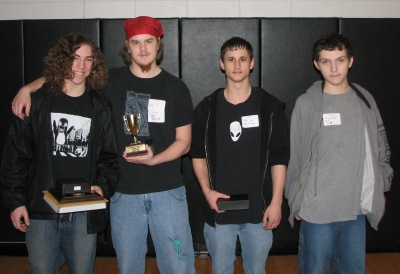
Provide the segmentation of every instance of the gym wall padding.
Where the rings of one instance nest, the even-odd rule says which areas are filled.
[[[243,37],[252,43],[255,57],[255,66],[251,75],[251,83],[255,86],[260,86],[286,103],[286,112],[289,121],[296,98],[306,90],[312,83],[320,78],[311,61],[311,46],[322,35],[331,32],[343,33],[350,39],[354,47],[354,65],[350,72],[350,80],[367,88],[375,97],[383,118],[392,152],[392,165],[395,171],[392,189],[387,195],[387,203],[386,212],[377,232],[368,227],[367,232],[367,252],[400,252],[400,220],[397,216],[400,206],[400,189],[398,177],[400,148],[398,142],[400,135],[398,121],[400,114],[400,90],[397,80],[399,76],[400,52],[398,48],[400,41],[400,19],[387,19],[299,18],[164,18],[160,19],[165,31],[164,40],[164,59],[160,66],[183,80],[190,89],[194,106],[216,89],[225,86],[225,76],[219,66],[219,53],[223,42],[234,36]],[[125,36],[122,25],[125,19],[61,19],[59,20],[28,20],[0,21],[0,35],[3,39],[0,48],[2,54],[0,70],[0,154],[3,152],[5,139],[11,119],[14,119],[11,110],[11,101],[21,86],[41,76],[44,56],[60,37],[71,32],[82,32],[91,36],[102,49],[108,67],[122,66],[124,62],[117,52],[125,42]],[[192,233],[196,254],[206,253],[206,248],[203,236],[203,218],[200,206],[203,196],[192,169],[190,157],[184,156],[182,170],[186,186]],[[8,214],[0,198],[0,255],[21,255],[26,254],[24,235],[13,228]],[[297,252],[299,223],[290,229],[287,219],[290,211],[284,199],[281,225],[274,232],[274,243],[270,254],[293,254]],[[98,255],[114,255],[109,228],[98,237]],[[149,239],[149,254],[154,254],[150,237]]]

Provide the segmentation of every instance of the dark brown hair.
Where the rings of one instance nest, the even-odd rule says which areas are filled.
[[[92,70],[85,83],[86,90],[95,90],[105,88],[108,82],[108,70],[101,52],[92,39],[87,35],[79,33],[71,33],[66,35],[59,40],[56,45],[51,48],[44,60],[44,70],[43,74],[45,78],[50,91],[57,94],[63,92],[64,84],[66,79],[72,79],[74,76],[71,70],[76,51],[83,45],[87,45],[91,47],[92,51],[93,61]]]
[[[238,37],[233,37],[226,41],[225,41],[221,48],[220,53],[220,59],[223,60],[227,51],[232,51],[240,49],[246,49],[248,53],[251,61],[253,58],[253,48],[251,44],[246,40],[242,38]]]
[[[347,55],[349,59],[354,56],[353,55],[353,50],[352,46],[350,42],[347,38],[340,34],[336,33],[332,33],[325,35],[315,42],[312,49],[312,56],[313,60],[318,61],[319,59],[319,53],[323,50],[332,51],[337,49],[341,51],[346,49]]]

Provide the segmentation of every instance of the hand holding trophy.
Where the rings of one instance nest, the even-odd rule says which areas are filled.
[[[146,146],[146,144],[141,142],[142,141],[138,141],[136,137],[140,130],[140,114],[136,113],[131,114],[123,116],[124,121],[127,129],[129,133],[133,136],[134,140],[133,143],[126,145],[126,149],[125,150],[128,157],[134,156],[143,155],[147,153]]]

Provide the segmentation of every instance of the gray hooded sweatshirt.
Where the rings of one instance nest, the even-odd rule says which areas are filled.
[[[360,179],[361,184],[356,192],[354,199],[360,201],[358,208],[367,218],[370,224],[374,229],[378,230],[378,225],[383,215],[385,202],[384,192],[389,191],[391,186],[393,175],[393,171],[390,165],[390,151],[383,123],[378,109],[374,99],[371,94],[359,85],[355,84],[351,85],[352,89],[358,96],[362,112],[362,118],[365,124],[365,136],[366,152],[363,173]],[[291,118],[290,143],[290,159],[287,171],[285,189],[285,196],[288,200],[290,211],[289,222],[293,227],[294,223],[294,219],[299,213],[303,201],[304,193],[308,179],[313,154],[317,153],[318,147],[318,138],[322,121],[322,107],[323,81],[317,81],[303,94],[297,100]],[[354,211],[354,208],[349,208],[349,211]]]

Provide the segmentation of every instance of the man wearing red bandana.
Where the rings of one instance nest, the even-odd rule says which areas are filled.
[[[115,194],[110,200],[110,212],[113,244],[116,251],[120,273],[145,273],[145,258],[147,251],[147,237],[149,228],[157,256],[157,264],[160,272],[177,274],[195,273],[193,244],[189,223],[186,193],[181,172],[181,156],[187,153],[191,144],[192,104],[189,89],[182,81],[158,66],[162,59],[163,51],[162,37],[164,32],[160,22],[154,18],[142,16],[128,20],[123,24],[127,39],[121,54],[129,65],[110,70],[109,86],[103,92],[112,104],[120,153],[119,162],[121,177]],[[140,114],[140,129],[137,139],[148,144],[144,155],[127,157],[124,146],[132,142],[132,137],[125,127],[122,117],[134,113]],[[29,112],[29,103],[26,94],[13,101],[14,113],[23,119],[22,111],[15,105],[26,106]],[[29,88],[33,90],[43,83],[43,79],[30,83]]]
[[[115,117],[119,117],[133,113],[139,113],[141,118],[140,128],[138,139],[153,144],[152,148],[146,144],[147,155],[128,157],[124,151],[123,155],[124,159],[120,162],[121,176],[116,194],[111,198],[111,221],[113,242],[116,252],[121,273],[144,273],[145,257],[147,250],[147,236],[149,227],[157,256],[157,264],[161,273],[194,273],[194,253],[188,213],[185,189],[180,171],[181,163],[180,157],[188,152],[191,142],[192,104],[189,90],[182,81],[159,67],[156,63],[161,62],[163,45],[161,39],[164,33],[163,29],[159,21],[150,17],[140,17],[126,20],[124,27],[126,35],[126,44],[123,49],[125,61],[130,61],[130,65],[111,71],[109,88],[105,91],[113,104]],[[125,131],[122,118],[116,127],[121,151],[133,138]]]

